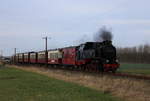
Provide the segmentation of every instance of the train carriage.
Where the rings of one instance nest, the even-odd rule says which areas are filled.
[[[18,61],[19,57],[18,59],[19,55],[20,54],[16,54],[12,56],[12,62],[17,63],[18,63]]]
[[[48,53],[48,64],[62,64],[62,51],[58,49],[56,50],[49,50]]]
[[[47,64],[47,56],[45,51],[41,51],[37,53],[37,63],[43,64]]]
[[[24,63],[29,63],[29,58],[30,60],[29,53],[30,52],[22,54],[24,55]]]
[[[23,63],[24,61],[24,57],[23,53],[18,53],[18,61],[19,63]]]
[[[11,62],[14,63],[19,62],[17,61],[16,60],[16,55],[13,55],[11,58]]]
[[[76,65],[76,48],[78,47],[74,46],[76,47],[71,47],[63,48],[62,50],[63,54],[62,63],[65,65]]]
[[[37,53],[35,52],[31,52],[30,55],[30,63],[37,63]]]

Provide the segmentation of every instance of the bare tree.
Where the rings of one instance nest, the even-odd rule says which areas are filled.
[[[150,63],[150,45],[146,45],[148,44],[144,45],[141,45],[137,47],[131,47],[121,48],[117,48],[118,54],[118,56],[121,62],[125,62],[140,63]]]

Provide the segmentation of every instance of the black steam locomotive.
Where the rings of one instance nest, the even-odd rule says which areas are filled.
[[[116,48],[112,45],[112,41],[104,41],[102,42],[88,42],[79,46],[79,48],[77,52],[77,58],[79,61],[82,60],[86,61],[86,64],[84,65],[88,66],[85,68],[92,68],[93,65],[93,69],[97,70],[98,71],[110,71],[115,72],[119,66],[118,61],[116,55]]]

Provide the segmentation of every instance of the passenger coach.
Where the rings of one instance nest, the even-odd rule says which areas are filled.
[[[56,65],[61,64],[62,64],[62,55],[63,55],[61,50],[57,49],[58,50],[49,50],[48,53],[48,64],[58,64]]]

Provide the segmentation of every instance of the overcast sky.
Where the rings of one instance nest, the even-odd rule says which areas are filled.
[[[0,50],[3,50],[4,55],[10,55],[14,53],[14,49],[12,48],[17,48],[18,52],[32,51],[36,51],[44,49],[44,41],[41,37],[48,36],[52,38],[48,42],[48,48],[54,48],[72,45],[78,44],[82,40],[87,40],[92,41],[93,35],[95,33],[99,30],[98,29],[105,25],[107,28],[111,29],[114,36],[113,41],[114,45],[124,47],[129,46],[133,46],[148,43],[150,44],[150,4],[150,0],[0,0]]]

